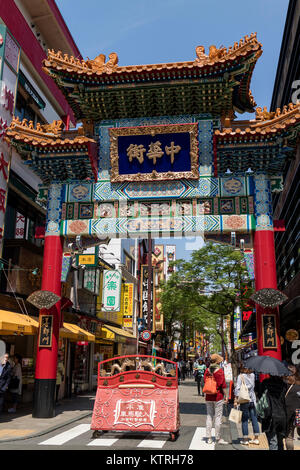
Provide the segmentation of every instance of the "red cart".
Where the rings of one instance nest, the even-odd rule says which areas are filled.
[[[179,411],[178,382],[178,374],[177,363],[160,357],[141,355],[130,355],[117,357],[100,362],[98,366],[98,384],[92,419],[91,428],[94,432],[92,437],[97,438],[104,432],[109,431],[169,432],[172,441],[178,437],[180,424]]]

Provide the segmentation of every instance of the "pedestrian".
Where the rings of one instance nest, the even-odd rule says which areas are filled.
[[[294,376],[288,376],[287,380],[288,382],[288,388],[285,396],[285,400],[287,415],[287,422],[286,445],[286,450],[294,450],[294,445],[295,421],[296,409],[300,409],[300,365],[297,365]]]
[[[63,358],[62,354],[59,354],[58,361],[57,369],[56,386],[56,404],[58,404],[58,400],[59,392],[61,384],[64,379],[65,369],[63,362]]]
[[[182,381],[185,381],[186,373],[186,364],[184,360],[182,360],[180,361],[181,377]]]
[[[192,378],[193,376],[193,362],[191,358],[189,361],[189,377]]]
[[[257,418],[256,407],[255,382],[255,374],[251,370],[241,366],[236,385],[234,393],[235,394],[234,405],[235,409],[238,404],[238,399],[242,382],[247,387],[250,400],[249,402],[243,403],[240,404],[240,409],[242,412],[242,429],[243,437],[242,444],[248,445],[249,443],[259,445],[259,441],[258,437],[260,432]],[[248,422],[249,418],[251,421],[254,435],[254,439],[249,440],[248,431]]]
[[[8,409],[9,414],[10,413],[15,413],[16,411],[17,406],[20,401],[22,393],[22,366],[21,368],[22,359],[20,355],[19,354],[15,354],[13,359],[14,361],[14,366],[12,369],[12,374],[10,383],[9,388],[9,390],[12,396],[12,407]]]
[[[5,353],[2,357],[0,361],[0,414],[3,410],[3,406],[4,402],[5,394],[8,388],[11,378],[12,367],[9,361],[9,354]]]
[[[210,366],[206,370],[204,374],[204,388],[208,383],[208,379],[211,378],[215,382],[216,388],[216,393],[210,394],[204,390],[207,410],[206,427],[206,436],[208,445],[212,443],[211,432],[212,432],[213,420],[215,421],[215,435],[216,443],[224,445],[229,443],[222,439],[220,433],[223,414],[223,406],[224,402],[227,403],[226,390],[226,385],[224,372],[220,365],[223,361],[223,358],[217,354],[212,354],[210,360]]]
[[[195,380],[197,383],[198,393],[199,397],[200,395],[204,396],[203,390],[204,384],[204,375],[206,368],[206,366],[203,360],[201,359],[200,359],[195,363],[194,368],[194,372]]]
[[[265,411],[265,416],[261,418],[262,428],[262,432],[265,432],[269,445],[269,450],[284,450],[283,440],[287,433],[287,415],[285,401],[286,385],[281,377],[277,376],[270,376],[270,377],[264,380],[261,384],[261,395],[263,396],[265,392],[268,403],[268,406]]]

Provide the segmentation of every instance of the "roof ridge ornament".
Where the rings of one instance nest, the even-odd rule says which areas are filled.
[[[260,48],[263,46],[257,40],[257,32],[250,34],[250,36],[246,35],[242,38],[241,38],[239,42],[235,42],[234,45],[229,47],[228,49],[222,45],[219,49],[214,45],[209,46],[209,52],[208,56],[205,52],[205,48],[201,45],[196,47],[196,58],[193,64],[204,65],[212,65],[219,61],[223,61],[230,58],[235,58],[237,55],[248,51],[250,45],[250,49],[254,49],[255,46]],[[245,49],[245,51],[242,50]]]

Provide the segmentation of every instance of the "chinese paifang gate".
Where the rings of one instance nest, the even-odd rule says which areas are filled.
[[[229,48],[210,46],[207,52],[203,46],[197,46],[194,58],[189,61],[149,65],[121,66],[116,53],[111,53],[107,61],[103,53],[93,60],[80,60],[50,49],[43,68],[63,92],[81,126],[75,130],[68,130],[60,120],[44,126],[14,119],[7,132],[7,138],[23,157],[25,164],[30,166],[43,181],[48,197],[42,288],[60,296],[63,239],[74,240],[78,235],[83,238],[146,237],[150,231],[152,237],[200,235],[227,243],[234,231],[237,241],[244,239],[248,265],[254,264],[256,291],[266,288],[277,289],[274,246],[274,230],[278,221],[273,221],[271,191],[282,191],[282,175],[286,160],[293,157],[300,123],[300,105],[293,105],[271,112],[256,106],[249,86],[255,65],[262,52],[262,46],[253,32]],[[48,311],[53,315],[53,334],[51,351],[38,348],[35,381],[36,396],[41,396],[55,384],[60,315],[60,302]],[[263,343],[263,317],[267,312],[257,304],[257,330],[258,352],[281,358],[278,309],[272,310],[276,335],[272,348]],[[255,113],[252,120],[236,121],[236,113]],[[46,415],[35,404],[34,416]]]

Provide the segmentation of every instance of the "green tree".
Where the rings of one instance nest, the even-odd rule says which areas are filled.
[[[234,376],[237,372],[237,361],[234,346],[234,313],[238,305],[242,310],[249,296],[246,298],[241,295],[241,288],[249,279],[241,251],[229,246],[208,242],[200,249],[193,252],[190,261],[181,260],[175,261],[176,270],[168,282],[163,285],[162,292],[162,307],[170,334],[173,324],[180,319],[181,323],[197,325],[201,332],[205,327],[212,332],[217,333],[221,338],[223,347],[227,350],[229,359],[233,366]],[[229,349],[226,338],[228,332],[223,330],[222,325],[225,317],[229,319]],[[214,338],[215,344],[219,344]],[[182,333],[185,327],[182,326]]]

